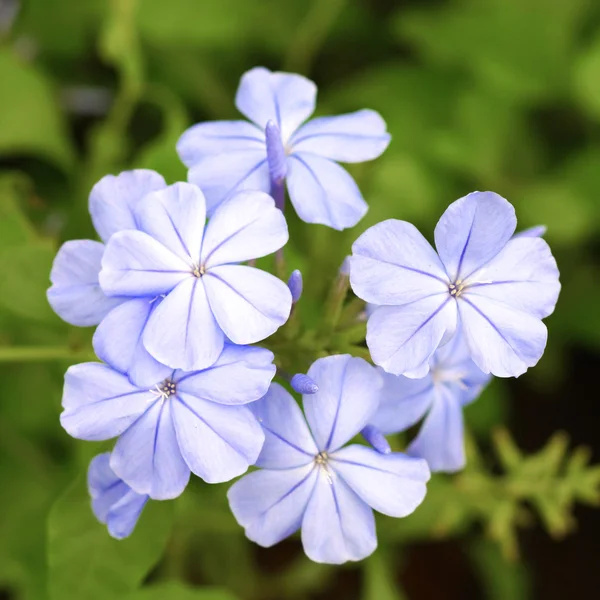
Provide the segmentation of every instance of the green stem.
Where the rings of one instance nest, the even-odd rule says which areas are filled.
[[[23,362],[39,362],[57,360],[62,360],[74,362],[83,361],[93,361],[98,360],[92,350],[76,351],[64,346],[52,346],[46,347],[42,346],[20,347],[12,347],[0,347],[0,363]]]

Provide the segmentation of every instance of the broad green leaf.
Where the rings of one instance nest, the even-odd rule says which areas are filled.
[[[191,587],[179,582],[166,582],[168,583],[159,584],[146,587],[124,597],[123,600],[236,600],[235,596],[227,590],[222,588],[208,587]]]
[[[23,208],[26,186],[26,181],[15,174],[3,176],[0,180],[0,251],[5,248],[21,245],[34,240],[36,236],[34,229],[24,213]]]
[[[80,476],[53,505],[48,522],[48,576],[50,600],[112,600],[134,591],[160,559],[164,551],[171,530],[171,504],[162,502],[151,502],[147,504],[134,532],[128,539],[118,541],[110,537],[105,527],[96,520],[92,512],[84,478]]]
[[[362,596],[362,600],[407,600],[406,596],[401,589],[399,584],[395,581],[389,564],[388,555],[383,549],[379,549],[365,561],[365,571],[364,586]]]

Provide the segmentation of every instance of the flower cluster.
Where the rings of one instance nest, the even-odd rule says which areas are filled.
[[[207,483],[226,482],[243,475],[228,491],[230,509],[251,540],[268,547],[300,530],[305,553],[315,562],[338,563],[366,558],[377,546],[373,510],[395,517],[407,517],[424,499],[430,471],[455,471],[464,465],[462,406],[475,400],[491,376],[518,376],[542,357],[548,332],[541,320],[552,312],[559,292],[558,269],[539,228],[514,235],[516,220],[512,205],[492,192],[470,194],[449,206],[435,229],[436,252],[411,224],[393,219],[377,224],[358,237],[346,266],[354,293],[369,304],[366,342],[375,365],[343,353],[318,358],[306,372],[290,376],[275,368],[280,359],[269,350],[269,338],[286,323],[302,293],[302,274],[294,270],[287,283],[254,265],[256,259],[281,251],[289,239],[283,203],[286,193],[302,221],[342,229],[356,225],[368,208],[353,178],[337,162],[358,162],[377,158],[391,141],[382,118],[371,110],[307,121],[315,109],[316,86],[303,76],[254,68],[242,77],[236,98],[237,107],[250,121],[226,121],[196,124],[182,135],[176,149],[189,170],[188,181],[169,185],[155,172],[140,169],[102,178],[92,189],[88,208],[101,241],[67,241],[59,251],[52,268],[48,302],[67,323],[96,327],[92,346],[101,361],[70,366],[65,376],[61,424],[72,437],[94,441],[117,439],[112,451],[94,457],[87,473],[93,512],[115,538],[130,536],[147,501],[174,499],[185,490],[192,472]],[[423,426],[405,453],[393,452],[384,436],[405,430],[424,418]],[[303,397],[302,408],[285,388],[272,380],[277,374]],[[360,433],[368,444],[347,444]]]

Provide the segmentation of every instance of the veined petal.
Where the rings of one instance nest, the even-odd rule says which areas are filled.
[[[257,459],[264,441],[264,435],[258,421],[246,406],[228,406],[207,401],[187,393],[178,393],[174,401],[175,426],[182,454],[190,469],[208,483],[217,483],[227,481],[245,472]]]
[[[350,163],[371,160],[380,156],[387,147],[392,136],[386,132],[386,123],[376,111],[366,109],[339,116],[317,118],[308,122],[295,132],[289,142],[293,152],[312,153],[331,160]]]
[[[103,290],[107,295],[117,295],[138,297],[143,296],[154,297],[168,292],[184,279],[192,277],[192,266],[147,234],[140,231],[122,231],[113,235],[107,245],[102,261],[102,268],[99,279]]]
[[[440,257],[452,282],[463,280],[495,256],[511,238],[516,228],[515,210],[509,202],[494,192],[474,192],[450,204],[435,227],[435,242]]]
[[[383,383],[382,378],[375,368],[362,359],[344,355],[334,355],[316,360],[311,366],[307,374],[319,387],[319,391],[313,394],[303,396],[304,411],[316,443],[320,451],[334,451],[360,432],[369,421],[378,407],[380,394]]]
[[[510,307],[491,298],[471,295],[469,298],[461,297],[458,302],[463,331],[473,360],[482,371],[500,377],[517,377],[539,361],[544,351],[547,339],[547,329],[540,319],[522,311]]]
[[[303,516],[315,483],[317,471],[311,464],[296,468],[276,470],[260,470],[249,473],[232,485],[227,494],[231,509],[238,523],[243,527],[248,538],[264,547],[270,547],[291,535],[300,528]]]
[[[264,129],[269,119],[276,121],[281,131],[284,143],[288,140],[289,136],[314,112],[317,89],[314,83],[301,75],[279,72],[272,72],[262,67],[257,67],[245,73],[242,77],[236,95],[235,103],[238,110],[262,129]]]
[[[216,121],[199,123],[189,128],[182,134],[177,143],[177,151],[181,160],[188,168],[192,167],[205,157],[223,153],[228,153],[249,150],[264,150],[265,136],[263,132],[253,124],[246,121],[239,120],[237,121]]]
[[[183,491],[189,482],[190,471],[182,457],[175,433],[172,415],[172,399],[158,401],[143,415],[119,438],[111,455],[110,465],[114,472],[139,494],[146,494],[155,499],[162,500],[178,497]]]
[[[212,214],[219,204],[228,199],[237,192],[244,190],[270,192],[270,181],[269,170],[267,162],[266,147],[256,150],[247,150],[223,153],[204,157],[190,168],[188,175],[188,181],[200,187],[206,197],[207,213]]]
[[[92,459],[88,468],[87,480],[89,493],[92,500],[92,509],[97,519],[102,523],[106,523],[108,513],[111,507],[131,490],[112,470],[109,465],[110,453],[106,452],[98,455]]]
[[[273,353],[263,348],[226,345],[215,364],[205,370],[184,375],[177,383],[177,388],[182,391],[213,402],[230,405],[246,404],[257,400],[265,395],[276,372]]]
[[[512,238],[531,237],[541,237],[545,235],[547,231],[547,227],[544,225],[537,225],[539,226],[534,226],[521,231],[514,234]]]
[[[129,382],[126,376],[101,363],[85,363],[71,366],[66,372],[62,403],[64,410],[60,416],[61,424],[67,432],[75,438],[93,441],[106,440],[120,435],[154,403],[156,399],[148,390],[140,389]]]
[[[55,312],[65,321],[70,324],[83,327],[96,325],[116,306],[123,302],[123,298],[106,296],[100,287],[98,278],[101,267],[101,262],[105,247],[102,243],[90,240],[72,240],[63,244],[55,257],[50,275],[52,285],[47,292],[48,301]]]
[[[289,157],[287,183],[290,199],[299,217],[305,222],[323,224],[338,230],[342,230],[356,225],[367,212],[368,207],[352,177],[340,166],[334,162],[316,155],[302,152],[297,152]]]
[[[92,189],[89,199],[89,208],[94,227],[103,241],[107,242],[114,233],[124,230],[137,229],[137,224],[134,213],[136,207],[147,193],[167,187],[163,177],[154,171],[143,169],[129,171],[125,171],[116,176],[108,175],[102,178]]]
[[[212,365],[222,352],[224,344],[224,335],[214,318],[208,300],[203,277],[199,278],[190,277],[180,283],[160,304],[151,315],[145,327],[143,335],[143,344],[151,355],[160,362],[173,368],[180,368],[186,371],[200,370]]]
[[[330,465],[359,496],[366,503],[372,508],[384,514],[395,517],[404,517],[412,513],[423,500],[426,493],[426,483],[430,477],[429,468],[424,460],[415,459],[399,453],[381,454],[370,448],[359,445],[352,445],[335,452],[330,458]]]
[[[137,219],[141,230],[148,234],[167,248],[175,255],[181,257],[185,263],[199,266],[203,235],[206,221],[206,205],[204,196],[199,188],[195,185],[183,182],[179,182],[159,191],[149,194],[136,210]]]
[[[382,306],[376,309],[368,320],[366,339],[373,361],[390,373],[397,375],[403,374],[415,378],[424,377],[429,371],[429,360],[438,346],[454,334],[457,322],[457,311],[456,302],[449,294],[432,296],[401,306]]]
[[[145,348],[142,342],[142,336],[145,327],[153,311],[159,304],[160,298],[153,301],[147,298],[129,299],[109,313],[103,320],[95,331],[93,339],[94,351],[100,359],[122,373],[126,374],[136,386],[150,388],[167,377],[172,372],[171,368],[155,360]]]
[[[478,296],[492,299],[540,318],[545,318],[553,312],[560,291],[559,272],[548,245],[542,238],[524,237],[511,240],[492,260],[472,274],[467,281],[467,286],[463,292],[465,297],[472,298]]]
[[[356,561],[364,559],[374,551],[377,545],[374,516],[369,506],[339,477],[331,475],[320,469],[312,495],[306,508],[302,524],[302,541],[305,552],[310,559],[316,562],[332,564],[341,564],[347,561]]]
[[[402,305],[440,293],[448,294],[448,278],[436,253],[419,231],[411,223],[395,220],[386,220],[370,228],[355,241],[352,247],[353,254],[350,260],[350,280],[352,288],[359,297],[368,302],[381,305]]]
[[[130,489],[126,495],[112,507],[108,514],[106,523],[108,528],[109,534],[116,539],[124,539],[130,535],[135,527],[143,509],[149,498],[147,495],[141,495]]]
[[[271,335],[286,322],[290,314],[292,302],[291,293],[286,284],[271,274],[256,268],[238,265],[228,265],[211,268],[202,279],[206,288],[211,310],[220,327],[230,340],[237,344],[248,344],[260,341]]]
[[[272,383],[266,395],[258,401],[251,404],[250,408],[263,428],[265,435],[265,441],[256,465],[266,469],[289,469],[308,464],[312,464],[319,451],[313,438],[300,408],[292,396],[282,387],[276,383]]]
[[[262,257],[272,253],[285,245],[289,238],[287,224],[282,212],[276,208],[273,198],[265,193],[254,191],[244,191],[236,194],[216,210],[207,227],[202,252],[201,262],[207,269],[213,267],[229,263],[234,263]]]

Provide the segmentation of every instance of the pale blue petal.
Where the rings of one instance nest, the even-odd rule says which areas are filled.
[[[376,309],[368,320],[366,339],[373,361],[390,373],[397,375],[403,375],[416,378],[423,377],[429,372],[429,361],[434,351],[454,334],[457,322],[457,312],[456,301],[447,294],[438,294],[401,306],[382,306]]]
[[[529,237],[541,237],[545,235],[547,231],[547,227],[543,225],[535,226],[526,229],[514,234],[512,238]]]
[[[415,459],[399,453],[381,454],[370,448],[359,445],[352,445],[335,452],[330,458],[330,466],[370,507],[384,514],[395,517],[404,517],[412,513],[422,502],[426,493],[426,483],[430,477],[429,468],[424,460]]]
[[[149,194],[137,208],[136,213],[140,229],[148,234],[167,248],[175,255],[181,257],[188,264],[199,266],[203,235],[206,221],[206,205],[203,193],[197,186],[183,182],[179,182],[159,191]]]
[[[131,489],[123,498],[112,507],[107,516],[107,525],[109,533],[113,538],[119,539],[123,539],[127,537],[132,533],[143,510],[149,498],[147,495],[138,494]]]
[[[353,254],[350,260],[350,280],[353,291],[365,301],[380,305],[403,305],[436,294],[448,294],[449,280],[437,255],[429,243],[415,227],[407,222],[395,220],[386,220],[370,228],[355,241],[352,247]]]
[[[124,299],[116,297],[107,297],[100,287],[98,278],[101,267],[101,262],[105,246],[99,242],[88,240],[73,240],[63,244],[55,257],[50,275],[52,285],[47,292],[47,298],[54,311],[65,321],[73,325],[83,327],[97,325],[113,308],[121,303]]]
[[[204,283],[213,314],[220,327],[228,338],[236,344],[251,344],[262,340],[270,336],[287,321],[291,310],[292,302],[291,292],[285,283],[269,273],[249,266],[228,265],[211,268],[202,279]]]
[[[301,75],[279,72],[272,72],[262,67],[257,67],[245,73],[242,77],[237,91],[235,103],[238,110],[262,129],[264,129],[268,120],[275,120],[281,131],[284,144],[290,136],[314,111],[317,89],[314,83]]]
[[[547,339],[547,329],[540,319],[529,314],[510,307],[493,299],[472,295],[468,298],[461,297],[458,303],[463,331],[473,360],[482,371],[500,377],[517,377],[539,361],[544,351]]]
[[[308,376],[316,382],[319,387],[318,393],[302,396],[306,417],[319,450],[334,451],[360,432],[369,422],[378,407],[381,390],[383,383],[382,378],[375,368],[362,359],[344,355],[333,355],[316,360],[309,369]]]
[[[322,117],[311,120],[297,130],[290,140],[291,152],[312,153],[331,160],[350,163],[367,161],[376,158],[382,154],[389,144],[391,137],[386,131],[386,123],[379,114],[372,110],[365,109],[348,114],[330,117]]]
[[[287,469],[309,464],[312,464],[319,451],[312,436],[300,407],[291,395],[277,383],[272,383],[267,394],[260,400],[251,404],[250,408],[260,423],[265,433],[265,441],[256,465],[268,469]]]
[[[184,261],[146,233],[139,231],[123,231],[113,235],[107,245],[102,261],[102,268],[99,279],[103,290],[107,295],[117,295],[138,297],[143,296],[154,297],[161,294],[167,293],[183,280],[192,277],[192,265]]]
[[[207,227],[202,252],[201,262],[207,269],[224,264],[240,262],[265,256],[274,252],[285,245],[289,238],[287,224],[282,212],[276,208],[273,198],[265,193],[254,191],[246,191],[238,193],[225,203],[221,204],[212,217]]]
[[[370,507],[340,478],[321,469],[316,484],[303,518],[301,536],[305,552],[310,559],[316,562],[334,564],[341,564],[347,561],[356,561],[364,559],[376,549],[377,544],[374,515]]]
[[[516,228],[516,219],[514,207],[505,199],[493,192],[474,192],[450,204],[435,227],[435,241],[438,252],[448,274],[452,281],[463,280],[495,256],[511,238]]]
[[[276,470],[259,470],[246,475],[234,484],[227,493],[230,507],[238,523],[243,527],[248,538],[263,547],[270,547],[291,535],[300,528],[305,510],[314,486],[317,472],[311,464],[297,468]]]
[[[76,438],[93,441],[106,440],[120,435],[148,409],[156,399],[148,390],[140,389],[129,382],[126,376],[101,363],[85,363],[71,366],[66,372],[62,403],[64,409],[60,418],[61,424],[69,434]]]
[[[174,401],[175,426],[182,454],[190,469],[208,483],[218,483],[230,480],[246,471],[257,459],[264,441],[264,435],[258,422],[250,410],[244,406],[229,406],[206,401],[187,393],[178,393]]]
[[[160,297],[154,301],[147,298],[131,299],[112,310],[100,324],[94,333],[93,340],[94,351],[100,359],[122,373],[127,374],[130,380],[137,386],[149,388],[168,377],[172,371],[171,368],[156,361],[145,348],[142,342],[142,334],[151,314],[160,302]]]
[[[178,497],[184,490],[189,480],[190,471],[182,457],[175,432],[173,421],[173,398],[165,400],[159,400],[119,438],[111,455],[110,465],[114,472],[139,494],[146,494],[154,499],[163,500]]]
[[[97,519],[102,523],[106,523],[107,516],[111,507],[128,493],[130,489],[112,470],[109,465],[110,457],[110,453],[106,452],[93,458],[88,468],[87,479],[88,489],[92,502],[92,509]]]
[[[265,395],[277,369],[273,363],[274,356],[272,352],[264,348],[227,345],[215,364],[205,370],[184,375],[177,382],[178,390],[189,393],[203,399],[227,405],[238,405],[256,401]]]
[[[200,370],[206,368],[214,363],[221,353],[224,345],[224,335],[215,320],[208,301],[204,281],[205,277],[199,278],[190,277],[181,283],[163,300],[150,317],[143,333],[143,343],[150,354],[158,361],[173,368],[180,368],[186,371]]]
[[[264,132],[251,123],[239,120],[237,121],[218,121],[199,123],[189,128],[182,134],[177,143],[177,151],[182,161],[189,169],[206,157],[222,153],[228,153],[247,150],[264,150],[265,140]]]
[[[412,456],[425,459],[432,471],[454,472],[463,468],[465,464],[464,437],[462,407],[460,402],[449,388],[440,385],[436,392],[436,398],[417,436],[408,447],[407,452]]]
[[[218,205],[238,191],[249,190],[269,192],[270,188],[270,178],[266,152],[266,146],[258,150],[248,150],[223,153],[205,157],[191,167],[188,173],[188,181],[200,187],[205,195],[208,213],[212,214]]]
[[[367,212],[368,208],[357,185],[347,171],[331,160],[307,153],[298,152],[289,157],[287,183],[290,199],[299,217],[305,222],[323,224],[338,230],[341,230],[355,226]]]
[[[122,230],[137,229],[134,211],[139,202],[150,192],[167,187],[164,178],[154,171],[142,169],[123,172],[116,176],[108,175],[102,178],[92,189],[89,199],[89,209],[94,226],[100,237],[106,242],[115,233]]]

